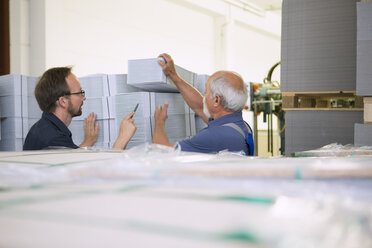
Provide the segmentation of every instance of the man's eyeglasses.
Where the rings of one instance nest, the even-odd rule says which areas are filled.
[[[78,95],[81,94],[84,98],[85,96],[85,92],[86,91],[82,90],[78,92],[68,93],[64,95]]]

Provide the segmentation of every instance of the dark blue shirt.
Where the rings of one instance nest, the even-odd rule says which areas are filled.
[[[72,135],[70,131],[67,127],[59,118],[52,114],[43,113],[41,119],[32,126],[27,135],[25,142],[23,146],[23,150],[38,150],[55,147],[80,148],[74,144],[72,139]]]
[[[248,146],[243,136],[239,132],[232,128],[228,126],[222,126],[225,124],[230,123],[234,123],[242,129],[247,137],[250,132],[246,126],[242,117],[242,112],[227,115],[219,118],[215,120],[210,119],[207,127],[203,129],[192,138],[183,140],[178,143],[182,151],[196,152],[205,153],[217,153],[223,150],[227,150],[231,152],[238,152],[243,151],[247,156],[249,153]]]

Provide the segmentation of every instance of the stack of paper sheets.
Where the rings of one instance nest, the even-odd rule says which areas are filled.
[[[194,74],[194,78],[193,85],[203,96],[204,94],[204,92],[206,87],[206,83],[208,79],[210,76],[206,74]]]
[[[109,74],[108,77],[109,91],[109,95],[112,96],[123,93],[127,93],[134,92],[145,91],[142,89],[140,89],[131,85],[127,84],[127,74]]]
[[[357,5],[357,63],[356,86],[357,95],[362,96],[372,96],[372,14],[372,2],[358,2]],[[363,124],[355,123],[355,145],[364,146],[372,146],[372,124]],[[369,109],[365,107],[364,112]],[[370,112],[365,112],[365,116]]]
[[[357,146],[372,146],[372,124],[365,124],[355,123],[354,138],[354,144]]]
[[[318,91],[334,91],[355,90],[356,60],[356,1],[352,0],[334,0],[330,1],[316,0],[284,0],[282,8],[281,73],[281,89],[283,92]]]
[[[36,84],[37,78],[16,74],[9,74],[11,75],[0,76],[0,95],[1,117],[0,121],[2,126],[1,131],[0,150],[12,151],[13,150],[22,150],[23,143],[30,127],[34,123],[41,117],[41,112],[34,96],[34,89]]]
[[[372,96],[372,14],[372,2],[358,2],[357,5],[357,69],[356,73],[357,77],[356,85],[357,95],[362,96]]]
[[[288,111],[285,113],[286,127],[286,136],[285,140],[286,154],[288,156],[292,154],[290,153],[308,150],[315,149],[331,143],[339,143],[344,145],[349,144],[354,144],[354,124],[362,122],[363,118],[363,112],[361,111],[314,111],[298,110],[300,111]]]
[[[164,73],[161,67],[158,63],[160,59],[164,61],[162,58],[153,58],[149,59],[128,60],[128,84],[132,85],[136,87],[155,92],[179,92],[177,88],[174,84]],[[192,85],[194,78],[194,73],[176,65],[176,71],[184,80]]]
[[[209,75],[203,74],[195,74],[194,79],[194,84],[193,86],[204,96],[205,89],[206,87],[206,83],[209,77]],[[195,133],[196,133],[200,132],[203,128],[207,127],[207,124],[197,115],[191,110],[195,117]]]

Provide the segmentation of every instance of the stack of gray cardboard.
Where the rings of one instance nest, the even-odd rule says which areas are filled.
[[[193,86],[204,96],[205,89],[206,87],[206,83],[209,77],[209,75],[205,74],[195,74],[194,79],[194,84]],[[197,115],[191,110],[191,113],[194,113],[195,117],[195,126],[196,130],[195,131],[196,133],[200,132],[203,128],[207,127],[207,124]]]
[[[161,58],[152,58],[150,59],[146,59],[128,60],[128,84],[143,89],[154,92],[179,92],[177,88],[171,80],[164,73],[161,67],[158,63],[159,60],[165,60]],[[179,66],[175,65],[177,73],[181,76],[180,77],[191,84],[193,84],[194,74],[191,72]]]
[[[357,95],[362,96],[372,96],[372,2],[358,2],[357,5],[357,64],[356,85]]]
[[[315,0],[311,1],[303,0],[283,0],[282,13],[281,71],[281,92],[301,92],[352,91],[356,90],[356,56],[357,52],[356,33],[356,0]],[[318,111],[299,110],[286,112],[285,148],[287,156],[293,152],[314,149],[333,142],[345,144],[354,142],[354,124],[361,121],[364,114],[360,111]]]
[[[22,150],[23,143],[29,129],[41,116],[41,112],[34,96],[34,89],[36,84],[37,78],[16,74],[11,74],[0,77],[0,104],[2,109],[1,116],[1,131],[0,150],[3,151]]]
[[[170,142],[174,143],[180,140],[191,137],[191,128],[189,108],[185,103],[180,93],[167,93],[145,92],[135,92],[131,93],[119,94],[113,97],[113,100],[115,108],[114,112],[116,113],[116,127],[110,131],[115,138],[119,131],[121,121],[124,116],[133,111],[136,104],[140,103],[134,117],[137,130],[127,147],[128,148],[147,142],[151,143],[155,125],[154,119],[154,115],[156,107],[167,102],[169,103],[168,112],[168,118],[165,125],[167,136]]]
[[[372,97],[372,2],[358,2],[357,5],[357,63],[356,86],[357,95],[367,97]],[[361,124],[355,123],[355,145],[360,146],[372,146],[372,124]],[[365,112],[367,109],[365,105]],[[368,108],[369,112],[371,110]]]
[[[330,110],[328,111],[288,111],[285,113],[286,129],[285,140],[286,154],[288,157],[291,153],[319,148],[330,143],[339,143],[345,145],[354,143],[354,124],[363,121],[363,111],[348,111]]]
[[[281,68],[281,89],[283,92],[320,91],[338,91],[355,90],[356,60],[356,0],[314,0],[310,1],[306,0],[283,0],[282,13]]]
[[[193,86],[203,95],[204,95],[205,90],[207,81],[210,76],[206,74],[194,74]]]
[[[109,95],[112,96],[123,93],[135,92],[144,91],[144,90],[127,84],[127,74],[110,74],[108,75]]]
[[[355,146],[372,146],[372,124],[365,124],[355,123],[354,138],[354,142]]]

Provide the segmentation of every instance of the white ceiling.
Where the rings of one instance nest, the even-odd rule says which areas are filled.
[[[244,1],[249,2],[253,4],[266,11],[281,11],[282,5],[282,0],[246,0]]]

